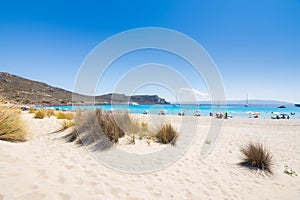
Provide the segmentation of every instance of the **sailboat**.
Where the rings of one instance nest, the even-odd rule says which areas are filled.
[[[173,103],[173,107],[179,107],[178,99],[176,95],[176,101],[174,105]]]
[[[246,96],[246,105],[245,103],[244,107],[248,107],[249,102],[248,101],[248,93]]]

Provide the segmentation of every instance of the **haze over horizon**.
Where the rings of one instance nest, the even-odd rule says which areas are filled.
[[[274,1],[259,1],[243,2],[231,0],[225,2],[217,0],[213,1],[163,1],[154,0],[152,1],[111,1],[107,2],[95,1],[74,2],[46,1],[13,1],[0,3],[0,71],[11,73],[23,77],[72,91],[78,70],[86,57],[100,42],[120,32],[135,28],[148,27],[161,27],[176,30],[192,38],[204,47],[216,64],[223,80],[227,100],[245,100],[248,93],[250,99],[275,100],[300,103],[299,83],[300,65],[300,0]],[[156,50],[148,50],[132,52],[121,57],[111,65],[102,78],[95,93],[100,94],[110,93],[114,91],[114,87],[120,78],[134,67],[147,63],[161,63],[170,67],[182,75],[189,83],[194,90],[190,91],[199,96],[199,100],[206,100],[209,92],[201,75],[196,73],[192,66],[181,58],[170,53]],[[155,85],[149,85],[135,90],[136,94],[156,94],[170,101],[175,101],[174,95],[168,89]]]

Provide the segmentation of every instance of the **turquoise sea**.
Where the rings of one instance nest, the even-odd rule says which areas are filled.
[[[107,111],[112,110],[129,111],[130,113],[141,114],[147,110],[151,114],[158,114],[161,110],[165,110],[167,115],[177,115],[179,112],[184,111],[185,115],[193,115],[200,110],[202,116],[209,116],[209,112],[213,112],[215,115],[218,111],[222,113],[227,112],[229,116],[238,117],[251,117],[250,112],[260,112],[259,118],[269,118],[272,116],[272,112],[277,112],[283,114],[288,114],[292,118],[300,118],[300,107],[296,107],[292,105],[285,108],[278,108],[277,105],[249,105],[247,108],[243,105],[230,105],[224,106],[214,107],[210,105],[169,105],[99,105],[97,106],[60,106],[42,107],[44,108],[48,108],[72,111],[75,111],[79,109],[87,110],[100,108]],[[36,108],[42,108],[41,106]]]

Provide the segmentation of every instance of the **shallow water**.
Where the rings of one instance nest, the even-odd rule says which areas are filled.
[[[200,105],[180,105],[176,106],[172,105],[99,105],[97,106],[53,106],[37,107],[40,108],[52,108],[56,109],[74,111],[78,109],[88,109],[88,110],[100,108],[104,110],[113,110],[128,111],[135,114],[141,114],[147,110],[151,114],[157,114],[163,110],[168,115],[176,115],[182,111],[187,115],[195,115],[198,109],[200,111],[202,116],[209,116],[210,111],[215,114],[218,112],[222,113],[227,112],[229,116],[238,117],[254,117],[247,113],[252,112],[260,112],[259,118],[269,118],[272,116],[272,112],[276,112],[288,114],[292,118],[300,118],[300,107],[290,106],[286,106],[286,108],[277,108],[278,105],[249,105],[247,108],[243,105],[230,105],[224,106]],[[295,115],[291,115],[291,113],[295,113]]]

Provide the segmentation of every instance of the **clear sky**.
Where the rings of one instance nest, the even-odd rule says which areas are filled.
[[[66,89],[72,90],[78,69],[89,52],[104,40],[120,32],[133,28],[148,27],[163,27],[179,31],[193,38],[205,48],[216,64],[221,74],[224,84],[227,99],[245,99],[248,92],[249,99],[263,99],[282,100],[300,103],[300,0],[266,0],[262,1],[226,0],[192,0],[188,1],[168,0],[86,1],[15,1],[0,1],[0,70],[43,82]],[[119,65],[126,65],[128,70],[135,65],[153,61],[165,63],[175,66],[176,70],[190,78],[191,86],[200,91],[207,92],[205,85],[196,84],[197,78],[185,63],[166,54],[148,51],[142,54],[138,52],[118,61]],[[117,68],[111,70],[104,79],[107,85],[102,85],[98,92],[103,93],[111,92],[113,81],[122,75],[122,71]],[[155,89],[153,93],[161,94],[164,90]],[[139,92],[151,92],[151,86]],[[166,95],[167,100],[172,100],[170,96]]]

